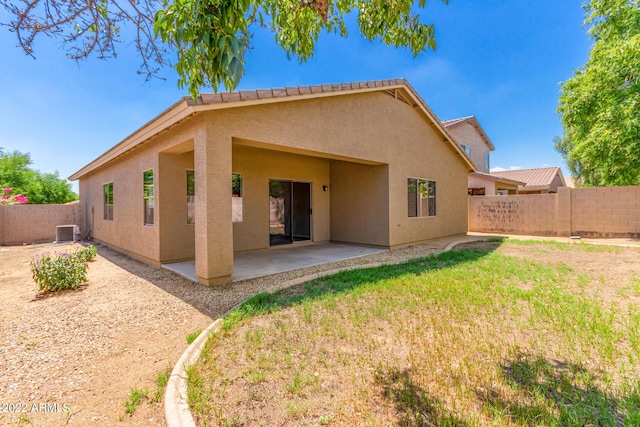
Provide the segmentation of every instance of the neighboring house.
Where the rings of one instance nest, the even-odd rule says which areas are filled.
[[[197,102],[185,97],[69,178],[79,181],[80,201],[87,206],[89,230],[94,239],[137,258],[156,264],[195,259],[196,276],[205,284],[230,282],[234,252],[261,250],[280,244],[333,241],[393,248],[467,231],[467,173],[477,170],[412,87],[404,79],[390,80],[200,95]]]
[[[496,149],[475,117],[473,116],[466,117],[443,121],[442,124],[454,140],[472,161],[478,171],[469,173],[468,178],[468,195],[477,195],[517,194],[519,186],[524,183],[516,180],[494,175],[490,171],[490,152]]]
[[[519,186],[518,191],[519,194],[536,194],[557,193],[557,188],[566,186],[565,180],[559,167],[547,167],[541,168],[522,169],[498,172],[494,172],[491,174],[499,177],[514,180],[521,181],[525,184]]]

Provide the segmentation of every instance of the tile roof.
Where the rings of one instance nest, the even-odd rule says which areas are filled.
[[[329,84],[321,84],[315,85],[265,89],[249,90],[203,94],[199,95],[197,101],[188,96],[182,98],[188,105],[193,106],[205,104],[209,104],[255,100],[260,100],[272,98],[279,98],[295,96],[329,93],[333,93],[363,89],[370,89],[383,88],[387,86],[392,86],[403,85],[410,86],[407,80],[403,78],[378,80],[356,82]]]
[[[533,187],[549,188],[558,173],[564,182],[564,180],[559,167],[546,167],[544,168],[521,169],[508,171],[495,172],[491,172],[492,175],[518,181],[525,182],[526,184],[523,189],[530,189]]]
[[[469,174],[470,175],[485,179],[492,181],[499,182],[507,184],[524,186],[526,183],[522,181],[517,180],[499,176],[493,173],[488,174],[483,172],[474,172]]]

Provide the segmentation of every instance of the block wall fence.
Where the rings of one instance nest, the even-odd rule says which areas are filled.
[[[576,188],[560,187],[557,194],[498,196],[469,196],[468,210],[469,231],[495,233],[567,237],[572,236],[611,238],[621,237],[640,238],[640,186],[627,186],[623,187],[608,187]]]
[[[61,205],[0,205],[0,246],[4,246],[52,242],[56,240],[56,225],[78,225],[81,230],[81,236],[85,238],[86,230],[86,209],[84,203],[76,203]]]

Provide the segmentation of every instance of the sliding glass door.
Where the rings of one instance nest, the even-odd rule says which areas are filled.
[[[311,240],[311,183],[276,180],[271,180],[269,185],[270,221],[269,225],[270,229],[270,245],[290,244],[294,242]]]

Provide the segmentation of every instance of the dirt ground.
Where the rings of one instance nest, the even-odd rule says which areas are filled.
[[[209,325],[211,321],[244,297],[222,289],[214,294],[210,288],[183,279],[169,272],[150,267],[102,247],[97,260],[89,264],[88,284],[79,291],[71,291],[37,298],[37,287],[30,277],[29,260],[36,253],[73,250],[71,245],[51,247],[0,247],[0,406],[0,426],[30,422],[36,426],[87,425],[130,425],[135,426],[165,425],[162,402],[151,404],[146,400],[131,417],[125,413],[124,402],[133,387],[149,388],[151,396],[155,391],[157,374],[176,361],[187,347],[186,336]]]
[[[133,416],[126,415],[124,403],[133,388],[148,388],[150,397],[156,391],[156,375],[176,361],[187,347],[186,336],[204,328],[235,305],[264,288],[306,272],[300,271],[237,283],[230,286],[211,288],[184,279],[170,272],[143,264],[100,245],[98,259],[89,264],[88,284],[80,290],[39,297],[30,273],[29,260],[37,253],[74,250],[74,246],[41,246],[0,247],[0,425],[59,426],[63,425],[132,426],[165,425],[162,401],[153,404],[145,399]],[[542,245],[533,249],[536,257],[579,267],[594,277],[614,275],[624,281],[640,277],[640,248],[623,248],[615,252],[582,252],[561,254]],[[391,262],[441,251],[448,241],[443,240],[434,244],[378,254],[348,263]],[[531,247],[508,245],[504,250],[515,256],[531,256]],[[339,263],[321,267],[327,269],[343,266]]]

